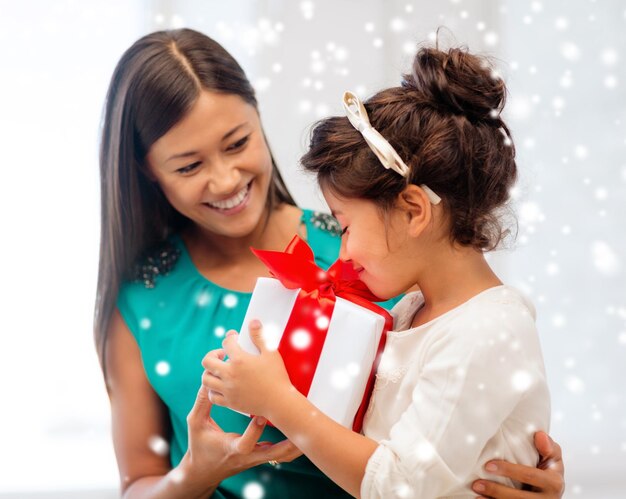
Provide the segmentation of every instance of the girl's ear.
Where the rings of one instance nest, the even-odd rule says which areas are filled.
[[[433,214],[432,211],[432,205],[425,191],[420,187],[410,183],[400,194],[398,200],[398,208],[405,213],[405,219],[408,225],[407,230],[409,236],[414,237],[420,236],[424,230],[431,222]]]

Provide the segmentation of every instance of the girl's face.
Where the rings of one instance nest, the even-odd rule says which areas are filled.
[[[416,281],[410,270],[415,267],[415,255],[410,250],[403,216],[399,210],[392,210],[385,219],[376,205],[371,201],[355,198],[346,198],[336,195],[329,189],[323,187],[322,192],[333,214],[339,222],[343,230],[341,243],[340,260],[352,263],[360,278],[374,294],[383,299],[388,299],[396,296],[413,286]]]
[[[211,234],[237,238],[249,235],[258,225],[264,212],[271,178],[272,165],[270,153],[264,138],[259,117],[255,108],[236,95],[202,91],[194,105],[185,117],[152,145],[147,155],[148,170],[160,186],[165,196],[175,209]]]

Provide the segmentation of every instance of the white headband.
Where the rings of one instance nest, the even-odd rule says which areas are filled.
[[[360,132],[368,145],[378,158],[381,164],[387,169],[391,169],[406,178],[409,173],[409,168],[403,161],[391,145],[377,130],[373,128],[369,120],[365,107],[357,96],[350,92],[345,92],[343,98],[343,104],[348,118],[353,127]],[[425,184],[419,185],[426,193],[430,201],[434,205],[441,203],[441,198]]]

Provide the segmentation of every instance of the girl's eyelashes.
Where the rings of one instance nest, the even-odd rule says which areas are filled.
[[[346,232],[348,230],[348,226],[346,226],[341,232],[341,236],[343,236]]]
[[[246,145],[249,139],[250,135],[246,135],[234,143],[227,147],[226,151],[235,151],[240,149]]]
[[[189,173],[195,170],[201,163],[202,162],[195,162],[191,164],[183,167],[176,170],[178,173],[183,174]]]

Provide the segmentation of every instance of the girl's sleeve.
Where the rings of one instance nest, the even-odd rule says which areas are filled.
[[[382,441],[368,462],[360,493],[363,498],[416,497],[424,499],[439,497],[477,477],[473,473],[485,445],[500,429],[503,422],[526,394],[525,388],[534,382],[545,383],[542,357],[533,360],[525,346],[529,339],[536,340],[536,332],[532,318],[520,317],[516,321],[509,315],[505,321],[476,316],[462,321],[441,334],[426,347],[421,370],[416,376],[410,404],[390,431],[390,439]],[[530,434],[528,445],[533,440]]]

